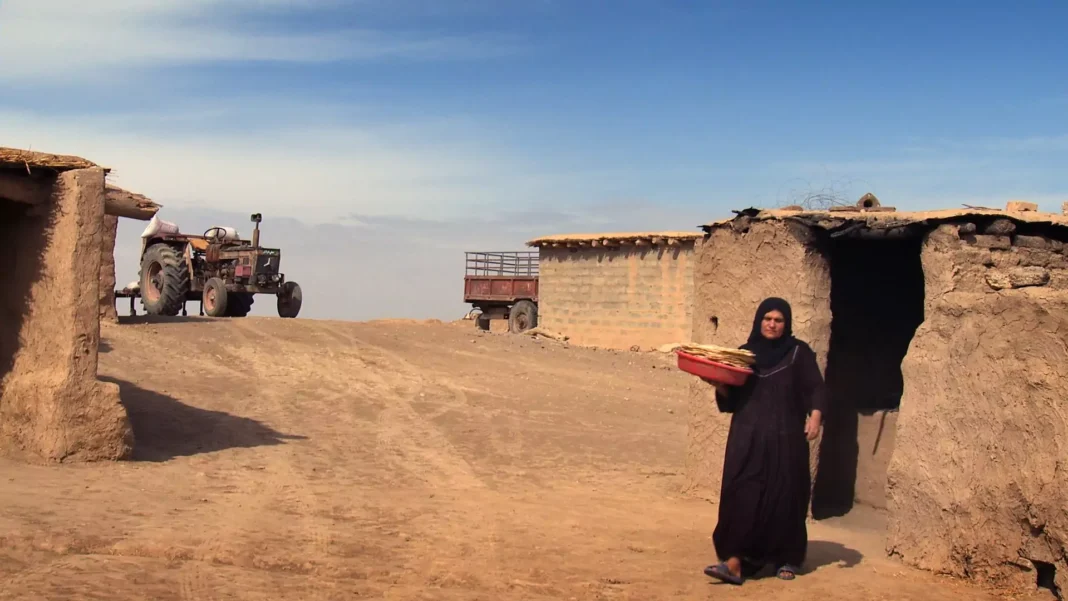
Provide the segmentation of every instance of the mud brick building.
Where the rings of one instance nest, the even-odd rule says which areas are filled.
[[[101,281],[114,285],[114,230],[119,216],[138,217],[159,207],[139,201],[132,204],[122,191],[105,185],[108,170],[82,158],[0,147],[0,263],[4,264],[0,297],[0,453],[53,461],[116,459],[129,456],[134,441],[126,411],[120,403],[118,386],[96,380],[101,318],[109,295]]]
[[[1068,379],[1068,217],[1040,212],[1029,203],[1009,203],[1006,210],[898,212],[867,196],[856,206],[833,211],[746,210],[731,219],[708,224],[694,254],[693,340],[733,347],[746,340],[755,306],[766,296],[781,296],[793,303],[796,335],[812,344],[825,371],[831,402],[821,439],[813,442],[813,516],[843,515],[859,502],[888,510],[887,552],[914,566],[1013,588],[1034,589],[1037,580],[1054,576],[1061,590],[1068,590]],[[717,412],[712,388],[694,379],[692,384],[687,475],[691,492],[717,497],[729,416]]]
[[[579,234],[545,237],[530,241],[527,245],[539,248],[540,289],[539,326],[568,335],[574,344],[604,348],[627,349],[636,346],[647,349],[665,344],[685,341],[690,338],[693,301],[693,255],[695,241],[701,237],[700,232],[647,232],[627,233]]]

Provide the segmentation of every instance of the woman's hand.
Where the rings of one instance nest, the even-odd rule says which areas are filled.
[[[806,421],[805,426],[805,432],[807,440],[812,441],[818,436],[822,422],[821,412],[819,410],[815,410],[810,415]]]

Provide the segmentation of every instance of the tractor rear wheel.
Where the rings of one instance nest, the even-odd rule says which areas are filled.
[[[302,294],[300,286],[295,282],[290,281],[284,283],[278,294],[277,308],[279,316],[283,318],[296,318],[302,306]]]
[[[220,278],[212,277],[205,284],[203,291],[203,304],[205,314],[212,317],[222,317],[226,315],[228,304],[228,292],[226,289],[225,284]]]
[[[173,316],[177,315],[184,306],[190,286],[190,275],[180,250],[166,244],[155,244],[147,249],[143,256],[141,264],[141,291],[142,303],[147,314]]]
[[[251,310],[254,300],[254,295],[250,293],[235,293],[228,293],[228,303],[226,311],[226,315],[230,317],[246,317]]]
[[[528,300],[521,300],[514,304],[509,312],[509,331],[513,333],[521,333],[537,326],[538,320],[538,316],[537,305]]]

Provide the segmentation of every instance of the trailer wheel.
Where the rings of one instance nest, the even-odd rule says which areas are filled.
[[[521,300],[514,304],[509,313],[509,330],[513,333],[520,333],[533,328],[537,326],[538,320],[538,316],[537,305],[528,300]]]
[[[214,277],[207,280],[204,287],[203,294],[203,304],[205,314],[212,317],[221,317],[226,316],[229,299],[225,284],[220,278]]]
[[[254,295],[250,293],[229,293],[227,301],[226,316],[231,317],[246,317],[251,310],[254,300]]]
[[[157,315],[176,316],[183,307],[190,287],[190,275],[181,253],[176,249],[166,244],[155,244],[147,249],[142,258],[140,286],[142,301],[146,314]]]
[[[290,281],[284,283],[278,294],[277,308],[279,316],[283,318],[294,318],[298,315],[302,305],[302,294],[300,286],[295,282]]]

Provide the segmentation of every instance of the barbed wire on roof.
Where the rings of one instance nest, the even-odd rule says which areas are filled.
[[[858,183],[867,183],[860,180],[845,178],[831,179],[828,184],[818,187],[813,185],[812,181],[801,178],[797,178],[795,185],[784,191],[779,191],[777,208],[789,206],[799,206],[806,210],[826,210],[832,207],[854,205],[858,199],[854,197],[853,191]]]

